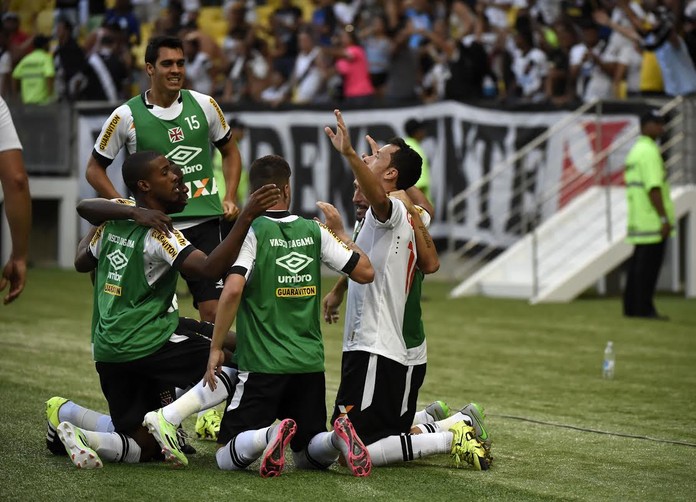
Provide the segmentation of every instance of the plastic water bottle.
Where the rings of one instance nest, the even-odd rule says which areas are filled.
[[[615,365],[615,354],[612,340],[608,342],[604,351],[604,356],[602,370],[602,375],[604,379],[613,379],[614,375]]]

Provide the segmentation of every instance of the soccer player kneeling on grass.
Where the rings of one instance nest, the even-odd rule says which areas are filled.
[[[406,306],[417,264],[423,273],[432,273],[439,265],[432,242],[418,211],[390,193],[411,188],[420,176],[422,158],[400,138],[392,138],[380,149],[370,136],[366,136],[373,154],[360,157],[353,148],[341,111],[335,110],[336,130],[326,127],[325,131],[335,149],[345,157],[356,178],[354,200],[364,199],[364,205],[370,208],[364,212],[364,223],[355,241],[368,253],[375,270],[375,282],[364,286],[349,282],[343,349],[342,372],[333,417],[348,416],[365,442],[375,466],[441,453],[451,453],[456,467],[469,464],[480,470],[488,469],[490,459],[481,436],[459,412],[455,422],[442,432],[420,435],[408,435],[415,412],[415,398],[425,373],[425,348],[424,337],[419,345],[405,338]],[[327,306],[337,307],[345,291],[338,292],[335,287]],[[333,310],[325,310],[325,318],[333,316]]]
[[[317,221],[304,219],[288,212],[290,204],[290,167],[282,157],[271,155],[255,160],[250,167],[249,178],[251,188],[272,182],[281,188],[281,198],[276,205],[255,221],[226,280],[217,314],[207,373],[203,381],[168,407],[147,414],[145,422],[165,451],[169,450],[176,427],[186,416],[216,404],[227,396],[229,390],[219,384],[218,375],[222,358],[222,341],[233,320],[237,319],[237,347],[238,381],[229,399],[218,437],[219,448],[216,455],[219,468],[225,470],[244,469],[261,456],[260,474],[264,477],[280,476],[285,463],[285,447],[290,445],[297,468],[322,469],[332,465],[342,452],[354,476],[367,476],[371,469],[370,457],[347,417],[340,417],[333,423],[333,431],[326,432],[324,352],[319,316],[320,310],[321,262],[359,283],[371,282],[373,274],[371,263],[344,233],[336,234]],[[319,205],[329,222],[341,219],[334,207],[321,201]]]
[[[103,461],[139,462],[156,458],[162,450],[141,422],[145,413],[160,406],[159,390],[163,384],[183,388],[193,385],[205,370],[209,353],[209,340],[179,327],[179,317],[175,302],[177,270],[195,276],[211,278],[221,277],[238,255],[244,236],[255,218],[277,202],[280,193],[277,187],[265,186],[253,194],[229,235],[209,256],[193,247],[177,230],[166,232],[143,226],[132,220],[107,222],[96,228],[80,243],[75,261],[76,269],[81,272],[96,270],[92,332],[93,353],[102,389],[107,400],[115,432],[107,433],[86,431],[68,422],[59,423],[57,433],[75,465],[82,468],[101,467]],[[153,151],[135,153],[125,161],[122,172],[125,183],[133,193],[138,207],[170,214],[180,211],[183,203],[177,175],[172,171],[169,160]],[[107,201],[96,201],[119,217],[132,208]],[[178,441],[172,448],[179,451]]]

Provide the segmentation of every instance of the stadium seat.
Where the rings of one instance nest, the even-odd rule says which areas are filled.
[[[206,26],[205,23],[221,21],[224,21],[224,15],[222,7],[209,6],[207,7],[201,7],[198,12],[198,22],[199,26]]]
[[[20,26],[22,30],[29,34],[34,34],[36,29],[37,17],[42,11],[49,11],[52,13],[55,7],[55,0],[13,0],[9,2],[8,11],[16,12],[20,18]],[[50,35],[52,31],[52,20],[51,27],[47,32],[41,31],[39,32]]]
[[[199,28],[209,34],[215,40],[217,44],[221,46],[224,38],[226,36],[228,28],[228,23],[223,19],[219,20],[211,20],[206,24],[199,22]]]
[[[153,23],[141,23],[141,41],[139,45],[134,45],[131,50],[133,57],[133,62],[136,68],[142,69],[144,65],[143,61],[144,61],[145,52],[149,39],[151,36],[153,31],[154,25]]]
[[[35,26],[35,33],[40,33],[47,36],[51,36],[53,32],[54,24],[54,10],[43,10],[38,13],[36,19]]]

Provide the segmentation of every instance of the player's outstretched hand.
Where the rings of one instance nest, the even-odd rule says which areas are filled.
[[[332,204],[322,201],[318,201],[316,204],[324,214],[326,227],[336,234],[339,238],[345,234],[342,217],[336,208]]]
[[[9,290],[7,296],[4,297],[3,302],[6,305],[17,299],[24,289],[26,278],[26,262],[27,261],[10,257],[3,270],[2,275],[0,278],[0,291],[4,291],[9,283]]]
[[[140,225],[156,229],[157,230],[169,237],[171,235],[169,231],[173,230],[173,225],[171,217],[159,210],[143,208],[144,207],[137,207],[134,216],[134,221]]]
[[[213,392],[216,389],[217,383],[217,375],[220,374],[222,365],[225,357],[222,349],[211,347],[210,351],[208,364],[206,372],[204,376],[204,386],[208,385]]]
[[[268,209],[276,204],[280,199],[280,189],[274,184],[269,184],[263,186],[251,194],[243,211],[254,218],[263,214]]]
[[[322,299],[322,307],[324,320],[329,324],[337,323],[339,320],[339,308],[343,300],[343,296],[332,290]]]
[[[329,126],[325,127],[325,132],[330,139],[335,149],[343,155],[349,155],[354,151],[350,141],[347,128],[341,113],[339,109],[335,109],[334,113],[336,117],[336,133]]]

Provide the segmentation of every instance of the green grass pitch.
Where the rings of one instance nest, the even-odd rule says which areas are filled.
[[[198,450],[187,469],[174,470],[157,463],[137,465],[108,464],[98,471],[77,471],[66,457],[53,457],[44,447],[45,422],[44,401],[57,394],[102,411],[107,411],[90,355],[91,292],[88,277],[65,271],[32,269],[24,295],[14,304],[0,309],[0,500],[232,500],[239,501],[444,500],[695,500],[696,488],[696,301],[670,296],[658,297],[659,310],[671,317],[670,323],[622,319],[619,299],[582,299],[569,304],[531,306],[521,301],[474,298],[447,300],[450,284],[427,279],[424,288],[424,313],[429,349],[428,373],[419,397],[420,405],[442,398],[455,409],[475,399],[485,407],[493,439],[494,466],[487,472],[451,469],[447,454],[387,468],[376,468],[369,479],[355,479],[343,468],[334,467],[327,472],[296,471],[291,465],[281,478],[262,480],[255,469],[233,473],[217,470],[213,442],[191,441]],[[324,328],[327,357],[327,404],[331,404],[338,383],[341,340],[341,328],[332,326]],[[603,382],[600,369],[604,345],[613,339],[617,353],[616,379]],[[552,424],[687,443],[681,444],[564,428]],[[190,298],[181,298],[182,312],[191,316]],[[184,426],[193,433],[192,418]],[[324,292],[332,280],[324,280]]]

